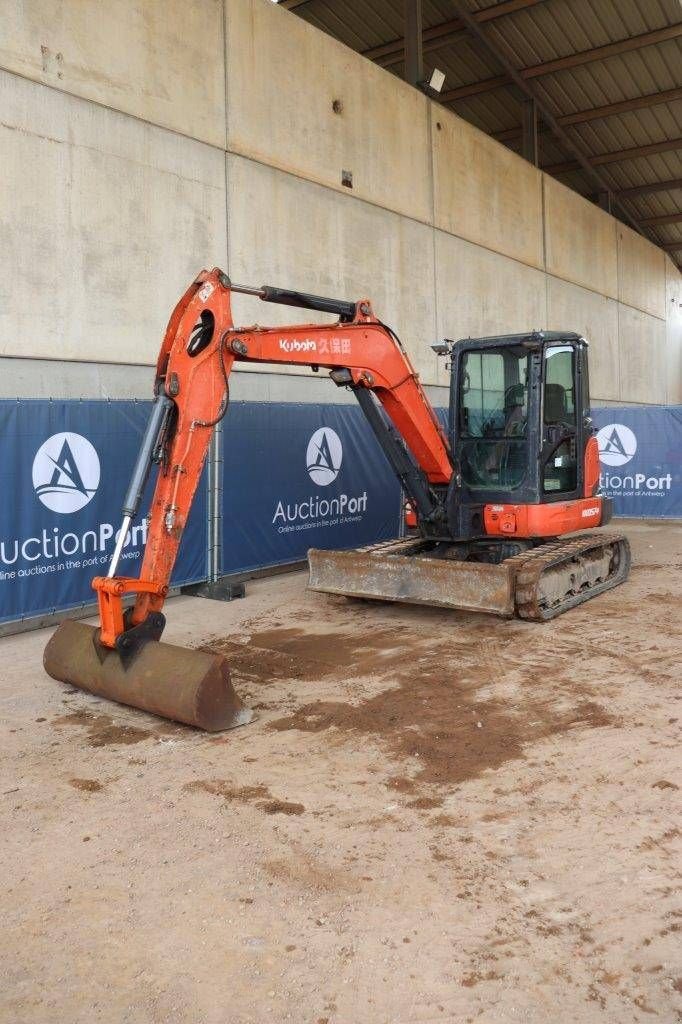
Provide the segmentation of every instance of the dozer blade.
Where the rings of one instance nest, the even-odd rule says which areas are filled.
[[[309,573],[309,589],[332,594],[491,613],[509,617],[514,615],[514,571],[503,563],[498,565],[459,561],[423,554],[429,547],[424,541],[407,540],[390,542],[355,550],[339,551],[312,549],[308,551]]]
[[[76,686],[96,695],[211,732],[226,730],[250,722],[253,712],[243,704],[232,687],[228,665],[222,656],[184,648],[152,640],[146,641],[125,665],[119,652],[102,646],[98,641],[98,629],[83,623],[69,620],[62,623],[47,644],[44,654],[44,667],[48,674],[58,680]]]

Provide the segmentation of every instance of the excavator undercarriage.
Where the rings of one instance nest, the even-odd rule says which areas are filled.
[[[49,675],[99,695],[211,731],[242,725],[252,717],[233,689],[225,658],[162,643],[163,608],[177,554],[214,428],[228,410],[228,378],[235,362],[275,363],[328,369],[332,382],[353,392],[409,503],[409,537],[352,551],[309,551],[310,589],[327,593],[435,606],[546,621],[626,580],[630,564],[629,544],[623,535],[591,531],[610,521],[612,504],[599,493],[599,455],[589,412],[586,340],[575,333],[541,332],[442,343],[433,349],[451,360],[449,427],[443,428],[395,332],[375,317],[368,299],[352,302],[274,288],[235,285],[217,268],[200,273],[173,310],[158,357],[152,413],[123,503],[123,519],[107,576],[93,579],[101,617],[98,628],[70,620],[59,627],[45,648],[44,665]],[[334,324],[234,327],[231,311],[231,292],[334,315]],[[139,579],[117,575],[120,556],[153,466],[158,466],[144,556]]]
[[[496,563],[464,560],[458,546],[411,539],[384,543],[350,551],[310,550],[309,555],[309,586],[311,590],[351,597],[419,604],[540,621],[546,621],[623,582],[629,576],[630,552],[628,541],[622,534],[596,533],[542,543]]]

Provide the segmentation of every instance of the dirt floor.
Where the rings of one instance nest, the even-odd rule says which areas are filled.
[[[682,659],[682,527],[672,524],[622,524],[632,538],[635,566],[628,584],[546,625],[308,594],[302,573],[251,583],[246,599],[227,605],[186,597],[169,601],[167,640],[226,652],[238,690],[258,712],[252,725],[213,738],[103,701],[49,680],[40,665],[49,630],[0,640],[1,758],[0,1018],[3,1022],[153,1024],[406,1024],[410,1022],[670,1022],[682,1020],[682,965],[680,961],[680,684]]]

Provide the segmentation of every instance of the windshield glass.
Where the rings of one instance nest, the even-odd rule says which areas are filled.
[[[527,466],[525,437],[527,432],[529,352],[521,346],[510,346],[499,349],[465,352],[462,359],[459,401],[459,451],[464,481],[468,486],[493,490],[514,488],[524,480]]]

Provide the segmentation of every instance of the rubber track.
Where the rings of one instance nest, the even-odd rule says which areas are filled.
[[[577,538],[553,541],[507,560],[505,564],[516,568],[515,587],[515,599],[517,616],[526,620],[547,621],[580,604],[618,585],[628,577],[631,559],[629,543],[625,535],[601,532],[583,535]],[[621,549],[617,569],[607,579],[576,594],[570,594],[559,604],[548,609],[541,606],[539,593],[542,573],[565,563],[569,572],[572,563],[583,555],[613,545]]]

